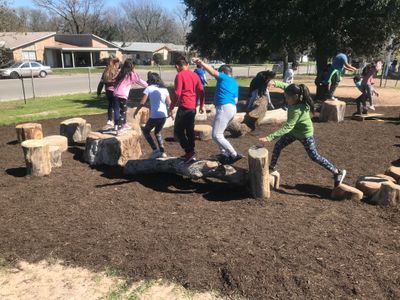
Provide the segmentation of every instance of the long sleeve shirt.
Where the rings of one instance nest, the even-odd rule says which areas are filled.
[[[116,83],[114,94],[115,97],[124,99],[128,99],[129,94],[131,87],[131,85],[136,84],[146,88],[148,85],[145,81],[141,79],[137,73],[133,72],[129,73],[131,74],[126,75],[124,79],[118,83]]]
[[[175,106],[177,106],[186,109],[196,109],[196,100],[198,95],[200,99],[200,105],[201,109],[204,105],[205,99],[204,93],[204,89],[201,83],[200,79],[197,74],[189,70],[184,70],[179,72],[176,76],[175,81],[175,97],[171,105],[170,110],[172,111]]]

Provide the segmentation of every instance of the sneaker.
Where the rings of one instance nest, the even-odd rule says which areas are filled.
[[[196,160],[196,155],[195,151],[191,151],[193,152],[186,153],[185,155],[181,156],[181,157],[186,163]]]
[[[226,155],[222,154],[219,154],[215,157],[217,161],[223,165],[228,164],[229,162],[230,157]]]
[[[167,158],[168,157],[166,153],[164,152],[159,152],[161,153],[160,157],[163,158]]]
[[[367,109],[363,109],[362,113],[363,115],[367,115],[368,114],[368,110]]]
[[[161,154],[160,150],[156,149],[157,150],[153,150],[149,157],[149,159],[155,159],[160,157],[161,155]]]
[[[233,164],[238,161],[242,159],[244,156],[238,153],[236,156],[232,156],[226,157],[225,161],[221,161],[221,164],[225,165],[229,165]]]
[[[336,97],[332,96],[330,99],[330,100],[335,101],[339,101]]]
[[[334,187],[337,187],[341,185],[342,184],[347,172],[345,171],[347,170],[340,170],[338,174],[334,175]]]
[[[114,126],[114,122],[110,120],[108,120],[107,123],[108,126]]]
[[[373,111],[375,111],[376,110],[374,106],[375,105],[371,105],[370,107],[369,105],[369,109]]]

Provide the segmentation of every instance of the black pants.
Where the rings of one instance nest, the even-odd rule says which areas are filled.
[[[143,129],[143,134],[145,138],[150,145],[153,151],[154,150],[158,149],[151,135],[151,132],[154,127],[154,132],[159,148],[161,152],[164,152],[164,144],[161,132],[166,121],[166,118],[160,118],[154,119],[150,118]]]
[[[115,98],[114,101],[114,119],[115,125],[117,125],[120,127],[126,123],[127,105],[127,99],[121,98]]]
[[[331,82],[328,93],[328,99],[334,97],[335,92],[339,84],[340,80],[339,76],[337,73],[333,75],[331,79]]]
[[[106,90],[106,94],[108,101],[108,108],[107,115],[108,121],[112,121],[113,119],[113,111],[115,104],[114,105],[115,99],[113,92],[113,91]]]
[[[361,109],[361,105],[363,105],[365,110],[366,104],[366,99],[364,94],[361,95],[356,99],[357,111],[358,114],[364,113],[364,110],[362,113]]]
[[[195,121],[196,110],[186,109],[180,107],[177,112],[175,120],[174,129],[175,136],[178,138],[181,146],[187,154],[188,153],[193,152],[195,148],[195,135],[194,131]]]

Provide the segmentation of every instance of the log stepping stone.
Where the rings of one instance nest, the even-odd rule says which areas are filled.
[[[394,178],[397,183],[400,183],[400,167],[390,166],[385,173],[385,175],[387,175],[393,178]]]
[[[53,145],[54,146],[49,146],[50,159],[52,168],[59,167],[63,166],[62,165],[62,158],[61,160],[62,152],[59,146],[55,146]]]
[[[207,114],[205,110],[205,108],[203,113],[201,113],[199,112],[199,108],[196,109],[195,121],[207,121]]]
[[[68,150],[68,141],[67,137],[59,135],[53,135],[45,137],[44,136],[44,140],[48,142],[50,146],[57,146],[61,152],[64,152]]]
[[[195,137],[203,141],[211,140],[212,138],[212,126],[208,125],[198,124],[199,125],[195,125],[194,131],[195,133]]]
[[[38,123],[22,123],[24,124],[20,124],[16,125],[17,140],[20,142],[31,139],[41,139],[43,138],[42,125]]]
[[[356,188],[362,191],[366,197],[372,197],[378,192],[381,187],[382,183],[390,182],[395,183],[395,180],[391,177],[386,175],[378,174],[380,175],[370,176],[362,176],[358,178],[356,184]]]
[[[273,172],[269,174],[269,179],[271,188],[275,190],[279,190],[280,186],[280,173],[276,171]]]
[[[364,195],[362,191],[358,189],[345,184],[341,184],[341,185],[333,189],[332,193],[331,194],[332,199],[337,200],[353,200],[358,201],[362,200]]]
[[[268,152],[267,148],[254,146],[248,150],[248,160],[249,172],[248,172],[250,188],[252,195],[255,199],[266,199],[270,198],[270,181],[268,158]]]
[[[362,121],[360,122],[367,120],[378,120],[385,115],[377,113],[369,113],[367,114],[354,115],[353,114],[352,119],[358,121]]]
[[[72,145],[81,143],[85,143],[86,139],[88,135],[91,131],[91,124],[87,123],[85,119],[81,118],[77,117],[79,118],[73,118],[65,120],[60,124],[60,135],[67,137],[69,146],[70,145]]]
[[[105,134],[98,132],[91,132],[87,138],[84,156],[84,160],[91,165],[95,165],[124,166],[128,160],[139,159],[142,154],[140,143],[140,134],[135,130],[128,130],[121,135],[117,136],[109,134]]]
[[[342,101],[326,100],[322,105],[320,113],[319,118],[321,122],[330,122],[328,121],[336,122],[340,122],[344,121],[346,107],[346,103]]]
[[[377,193],[375,194],[371,200],[375,203],[381,206],[391,206],[396,207],[400,205],[400,185],[394,184],[390,182],[385,182],[387,183],[383,183],[381,187]]]
[[[42,139],[32,139],[21,142],[21,144],[23,151],[26,164],[27,172],[28,175],[37,176],[41,176],[50,175],[52,167],[51,162],[50,151],[50,147],[48,142]]]

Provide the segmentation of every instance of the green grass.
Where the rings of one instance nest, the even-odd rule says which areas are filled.
[[[102,96],[99,100],[95,94],[82,93],[80,94],[76,94],[63,96],[36,98],[35,100],[31,99],[27,99],[27,104],[22,100],[6,102],[0,102],[0,125],[4,125],[16,123],[25,122],[55,118],[94,114],[105,113],[107,108],[107,100]]]
[[[87,74],[89,68],[66,68],[64,69],[52,69],[52,74],[57,75],[79,74]],[[104,67],[93,67],[95,68],[90,68],[90,72],[93,73],[101,73],[104,71]]]

